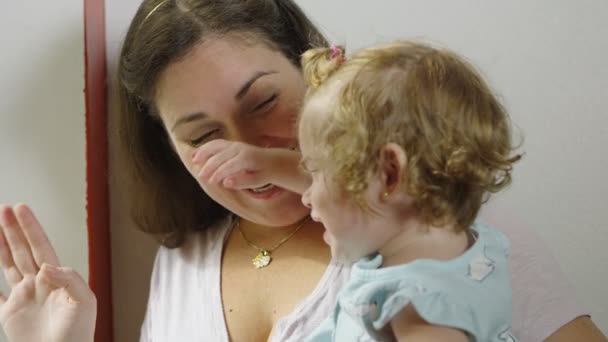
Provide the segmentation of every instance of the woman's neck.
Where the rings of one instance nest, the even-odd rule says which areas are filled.
[[[235,227],[238,229],[251,240],[260,243],[270,243],[283,238],[291,233],[302,225],[301,230],[307,229],[307,226],[315,223],[306,217],[299,221],[286,226],[271,226],[258,224],[248,220],[236,217],[237,221]]]
[[[466,230],[462,230],[456,229],[455,225],[447,224],[439,227],[426,224],[417,219],[409,219],[404,223],[402,222],[395,236],[387,242],[384,246],[380,248],[379,252],[383,257],[383,267],[393,266],[411,262],[417,259],[424,259],[447,260],[452,259],[464,253],[469,248],[469,238]]]

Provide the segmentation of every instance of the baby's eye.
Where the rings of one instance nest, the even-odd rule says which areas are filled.
[[[305,172],[312,175],[318,172],[318,169],[315,168],[308,164],[304,162],[300,162],[300,168]]]
[[[310,172],[306,162],[305,160],[301,160],[299,163],[299,168],[304,171],[308,173]]]

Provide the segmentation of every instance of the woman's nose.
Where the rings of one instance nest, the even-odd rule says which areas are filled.
[[[250,128],[246,127],[239,126],[234,128],[229,132],[228,140],[234,141],[265,148],[272,147],[279,147],[286,146],[276,139],[258,133]]]
[[[259,142],[257,144],[258,146],[274,148],[293,148],[297,145],[295,139],[291,138],[275,137],[263,135],[258,138]]]
[[[280,123],[270,122],[266,120],[255,121],[245,120],[235,120],[227,124],[226,135],[226,140],[236,141],[260,147],[279,148],[292,148],[297,146],[297,140],[291,130],[271,127]]]

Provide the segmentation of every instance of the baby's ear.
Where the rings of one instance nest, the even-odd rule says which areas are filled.
[[[394,143],[388,143],[381,148],[378,169],[383,187],[385,192],[385,196],[389,195],[396,189],[403,186],[406,181],[404,178],[404,169],[407,165],[407,155],[402,147]]]

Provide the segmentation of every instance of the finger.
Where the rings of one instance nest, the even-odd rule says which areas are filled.
[[[247,169],[244,161],[239,158],[233,158],[220,166],[215,170],[213,174],[209,176],[209,183],[218,183],[222,182],[226,178],[241,172],[253,171]]]
[[[70,268],[66,267],[57,267],[48,264],[44,264],[41,269],[44,279],[57,288],[61,288],[65,289],[70,297],[77,302],[95,302],[95,296],[82,277],[77,272]]]
[[[7,299],[5,295],[0,291],[0,307],[4,305],[6,303]]]
[[[44,262],[52,265],[59,265],[59,260],[50,242],[41,225],[29,207],[24,204],[18,204],[14,209],[15,214],[18,221],[29,244],[35,261],[37,266],[40,267]]]
[[[237,190],[242,190],[261,187],[269,183],[268,181],[262,178],[260,173],[243,170],[234,174],[228,176],[224,179],[222,183],[224,187]]]
[[[229,146],[232,143],[223,139],[217,139],[206,143],[195,151],[192,158],[193,162],[198,163],[205,163],[207,159],[218,153]]]
[[[214,155],[206,161],[204,165],[201,169],[199,173],[199,179],[206,181],[210,181],[210,177],[215,173],[218,168],[231,159],[236,157],[239,151],[235,148],[229,148]]]
[[[2,226],[0,224],[0,266],[2,269],[7,283],[11,288],[21,281],[23,277],[15,265],[12,256],[10,249],[7,243],[4,235]]]
[[[11,252],[14,263],[22,275],[31,274],[36,274],[37,270],[29,245],[17,220],[13,211],[10,207],[4,207],[0,213],[0,225],[2,225],[4,229],[4,236]]]

